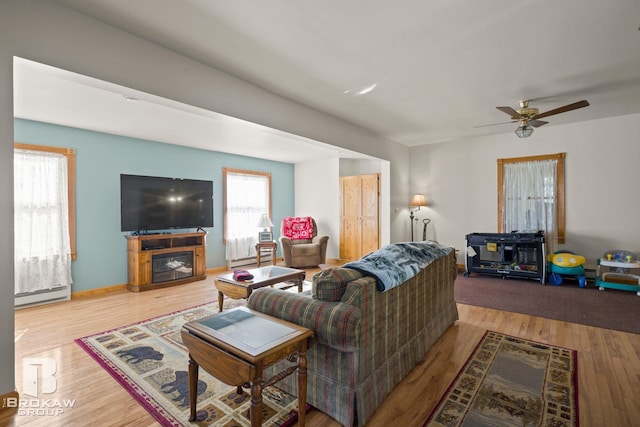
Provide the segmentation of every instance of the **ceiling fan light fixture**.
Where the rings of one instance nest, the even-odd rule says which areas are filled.
[[[529,100],[520,100],[520,109],[516,110],[508,106],[498,106],[497,109],[509,115],[511,119],[519,121],[520,126],[514,131],[519,138],[528,138],[534,131],[533,127],[538,127],[549,123],[539,119],[586,107],[590,105],[587,100],[583,100],[576,102],[541,113],[537,108],[529,107]]]
[[[526,124],[527,125],[522,125],[518,127],[515,131],[515,134],[520,138],[525,138],[530,137],[534,130],[530,125]]]

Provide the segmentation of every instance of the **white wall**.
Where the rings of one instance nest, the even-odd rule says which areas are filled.
[[[0,361],[0,395],[15,390],[13,357],[14,353],[13,300],[13,201],[12,189],[13,103],[12,56],[18,56],[185,103],[254,122],[392,162],[390,177],[391,209],[394,203],[405,205],[407,197],[408,167],[408,148],[382,138],[364,129],[335,117],[285,99],[212,68],[87,17],[58,4],[47,0],[3,0],[0,4],[0,163],[0,249],[0,265],[4,280],[0,288]],[[391,239],[401,239],[404,231],[400,223],[390,218]],[[337,164],[334,170],[337,176]]]
[[[371,174],[381,173],[381,165],[379,160],[369,159],[349,159],[340,159],[339,172],[339,176],[353,176]]]
[[[316,220],[319,234],[329,236],[326,259],[339,259],[340,220],[339,189],[340,189],[338,173],[339,167],[339,159],[337,153],[335,157],[315,160],[309,162],[297,163],[294,170],[295,180],[295,216],[312,216]]]
[[[513,133],[449,143],[411,148],[411,188],[424,188],[430,205],[417,213],[419,217],[430,217],[434,220],[429,226],[436,239],[460,249],[465,247],[465,235],[474,232],[497,232],[497,158],[505,158],[566,152],[566,243],[560,249],[568,249],[587,257],[587,267],[595,268],[595,261],[610,249],[625,249],[640,254],[640,222],[637,218],[640,211],[640,166],[640,114],[559,126],[547,126],[537,129],[531,138],[519,139]],[[458,261],[462,264],[464,251],[460,251]]]

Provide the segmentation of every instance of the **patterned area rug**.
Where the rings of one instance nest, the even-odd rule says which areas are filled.
[[[547,345],[488,331],[428,419],[424,426],[531,426],[578,427],[577,351]]]
[[[188,362],[188,352],[181,339],[180,330],[183,324],[218,312],[218,302],[213,302],[78,339],[75,341],[124,387],[163,426],[197,425],[202,426],[249,426],[250,390],[240,395],[236,393],[236,388],[222,383],[210,375],[203,369],[199,369],[197,422],[189,423]],[[297,421],[297,399],[274,386],[263,389],[263,426],[289,426]],[[245,300],[225,300],[225,308],[242,304]]]

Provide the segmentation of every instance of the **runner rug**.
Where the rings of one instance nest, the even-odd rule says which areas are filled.
[[[186,425],[209,426],[249,426],[250,391],[246,390],[242,395],[238,395],[235,387],[224,384],[210,375],[203,369],[199,370],[197,413],[197,420],[194,424],[188,421],[190,411],[188,385],[188,352],[182,342],[180,332],[183,324],[218,312],[218,302],[213,302],[111,330],[76,339],[77,343],[92,357],[146,409],[162,426],[181,426]],[[297,422],[297,398],[273,386],[263,389],[263,426],[287,426]],[[238,301],[233,300],[229,302],[238,305]]]
[[[577,351],[548,345],[488,331],[478,345],[445,394],[427,420],[423,427],[448,426],[555,426],[578,427]]]

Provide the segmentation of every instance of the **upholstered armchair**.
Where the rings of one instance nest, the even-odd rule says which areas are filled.
[[[314,267],[325,263],[327,245],[329,237],[325,235],[319,236],[316,221],[310,217],[285,217],[282,222],[281,227],[281,235],[280,239],[285,266],[294,268],[305,267]]]

